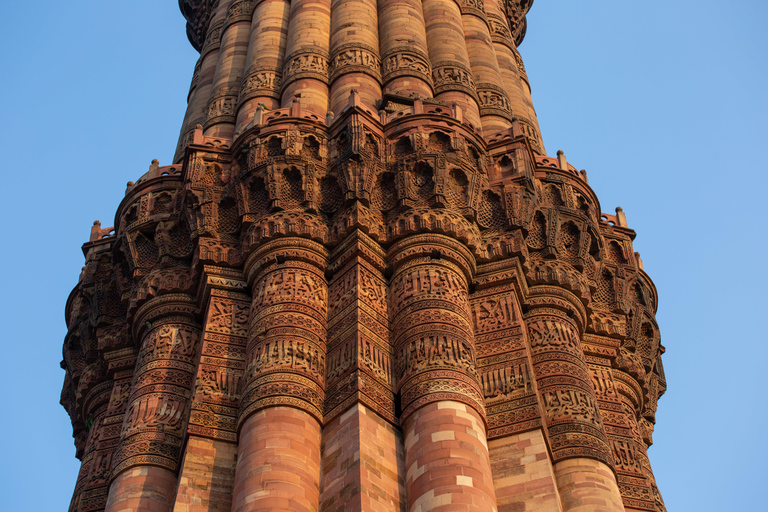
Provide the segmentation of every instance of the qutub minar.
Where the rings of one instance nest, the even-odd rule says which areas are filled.
[[[72,418],[77,457],[82,460],[70,511],[233,512],[280,511],[537,511],[665,511],[647,456],[658,399],[665,389],[654,285],[644,271],[623,212],[604,214],[583,170],[545,153],[518,45],[524,40],[529,0],[180,0],[189,39],[199,53],[174,163],[161,167],[156,160],[136,182],[129,182],[111,229],[96,222],[84,247],[86,266],[67,302],[62,403]]]

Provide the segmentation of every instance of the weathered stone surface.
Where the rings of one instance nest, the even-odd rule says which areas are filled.
[[[174,164],[161,167],[155,160],[147,173],[128,185],[113,227],[92,226],[84,270],[67,303],[62,403],[71,416],[80,468],[71,511],[413,511],[665,511],[648,459],[657,404],[666,387],[656,313],[657,293],[631,243],[635,236],[620,208],[615,215],[601,213],[595,192],[562,153],[546,156],[530,97],[530,87],[518,49],[531,0],[293,0],[181,0],[191,43],[200,50]]]

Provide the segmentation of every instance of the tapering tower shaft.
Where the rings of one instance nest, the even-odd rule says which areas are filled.
[[[634,236],[621,209],[606,215],[586,178],[561,153],[546,157],[520,53],[530,0],[180,0],[191,43],[200,51],[173,165],[153,161],[147,173],[128,185],[111,229],[95,223],[83,248],[87,264],[68,301],[62,402],[72,418],[77,454],[83,461],[70,512],[149,510],[160,512],[330,512],[523,511],[578,512],[666,511],[648,461],[658,399],[666,387],[656,313],[657,293],[633,247]]]

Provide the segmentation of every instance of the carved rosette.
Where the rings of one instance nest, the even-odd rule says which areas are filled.
[[[515,119],[512,113],[508,96],[504,89],[496,85],[488,83],[478,83],[476,87],[479,100],[480,112],[481,116],[493,115],[502,117],[512,121]]]
[[[238,425],[242,424],[251,414],[262,408],[279,405],[295,407],[304,410],[322,422],[326,363],[326,321],[328,297],[328,286],[324,276],[327,254],[322,245],[307,240],[288,237],[266,243],[250,256],[245,266],[247,278],[252,288],[252,299],[247,341],[245,374]]]
[[[475,87],[475,81],[470,68],[457,62],[441,62],[434,65],[432,72],[432,76],[435,94],[439,94],[446,91],[458,91],[463,92],[477,99],[477,93]]]
[[[432,83],[431,68],[428,55],[416,47],[404,46],[398,46],[390,49],[382,58],[382,80],[384,85],[396,78],[404,76],[412,76],[422,80],[431,85]]]
[[[367,74],[380,81],[381,79],[381,63],[377,49],[360,43],[344,43],[335,48],[331,56],[329,64],[329,80],[332,82],[344,74],[353,73],[362,73]]]
[[[396,243],[390,250],[390,262],[395,269],[390,283],[389,298],[396,361],[395,372],[401,397],[402,421],[419,408],[430,403],[448,400],[463,402],[476,410],[481,417],[485,416],[482,393],[476,366],[475,349],[468,298],[468,280],[473,264],[471,255],[464,246],[443,235],[415,235]]]
[[[583,309],[578,306],[578,299],[565,291],[558,291],[551,296],[544,286],[541,290],[531,289],[537,296],[529,301],[530,310],[525,316],[529,344],[534,373],[543,410],[543,416],[554,462],[572,458],[584,457],[596,459],[613,467],[611,451],[604,429],[590,372],[586,364],[581,342],[581,325],[573,320],[583,318]]]
[[[169,294],[151,300],[142,306],[135,315],[134,334],[141,342],[132,385],[122,425],[122,430],[112,469],[112,478],[130,467],[149,465],[159,466],[175,472],[179,464],[180,450],[189,413],[189,403],[199,348],[200,328],[194,319],[196,308],[192,297],[182,294]]]
[[[251,68],[243,79],[238,98],[237,103],[239,105],[250,99],[257,97],[270,97],[279,100],[281,87],[282,74],[280,69],[268,66],[259,66]]]
[[[319,47],[306,47],[292,53],[285,58],[285,63],[283,69],[283,88],[294,81],[307,78],[312,78],[328,83],[329,59],[327,51]]]

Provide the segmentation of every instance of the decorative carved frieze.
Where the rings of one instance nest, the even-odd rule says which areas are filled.
[[[270,67],[263,66],[261,67],[251,68],[243,79],[237,102],[239,105],[252,98],[264,96],[280,100],[280,95],[282,75],[281,70]]]
[[[435,94],[450,90],[463,92],[474,98],[477,98],[477,93],[475,87],[475,80],[469,67],[456,62],[440,62],[435,64],[432,70],[432,78]]]
[[[332,82],[344,74],[351,73],[362,73],[367,74],[378,80],[381,80],[381,62],[378,56],[378,51],[372,47],[358,43],[344,43],[335,48],[332,52],[328,67],[329,79]]]
[[[385,84],[396,78],[406,76],[412,76],[420,79],[431,85],[432,83],[431,68],[428,55],[416,47],[408,46],[398,46],[391,49],[382,56],[382,81]]]
[[[404,37],[379,57],[379,48],[346,41],[329,51],[310,42],[272,66],[253,54],[232,79],[203,99],[195,97],[171,167],[153,163],[148,173],[129,185],[113,229],[93,225],[81,278],[67,303],[63,366],[67,370],[61,400],[71,417],[81,469],[73,498],[72,512],[104,510],[110,486],[128,468],[160,468],[179,476],[181,460],[194,460],[195,442],[221,443],[228,451],[252,434],[242,428],[274,413],[298,417],[324,436],[339,426],[388,432],[393,444],[382,448],[395,458],[418,445],[418,418],[430,411],[473,421],[479,448],[490,438],[499,447],[515,436],[544,436],[541,450],[553,463],[583,457],[599,460],[614,472],[626,508],[664,511],[646,454],[652,440],[657,402],[666,389],[653,284],[641,270],[632,248],[633,233],[621,216],[600,215],[594,191],[563,155],[546,158],[532,111],[512,112],[513,92],[494,83],[476,82],[470,67],[450,60],[432,62],[424,49]],[[305,108],[315,93],[297,89],[298,101],[281,96],[298,79],[322,98],[351,76],[365,74],[384,86],[396,79],[398,91],[432,88],[435,95],[455,91],[475,100],[481,117],[498,116],[511,122],[511,131],[484,135],[470,125],[462,101],[392,95],[364,105],[362,91],[351,96],[349,106],[322,119]],[[265,3],[237,0],[212,13],[212,0],[181,0],[194,45],[202,47],[190,91],[208,87],[224,31],[241,29]],[[528,80],[516,46],[523,38],[530,0],[507,0],[504,19],[480,0],[459,0],[462,15],[485,19],[497,51],[511,51],[511,71]],[[258,118],[232,140],[204,135],[216,123],[236,124],[237,109],[261,97],[286,108],[259,108]],[[333,440],[324,438],[312,454],[327,459]],[[408,483],[419,464],[395,477]],[[430,444],[449,442],[450,434],[440,432]],[[283,45],[284,33],[270,35]]]
[[[285,58],[283,70],[283,87],[296,80],[307,78],[313,78],[324,82],[328,82],[329,64],[329,57],[327,51],[319,47],[306,47],[292,53]]]
[[[511,121],[514,119],[510,106],[509,99],[504,89],[493,84],[485,83],[476,84],[481,116],[490,115],[495,115],[506,118]]]

